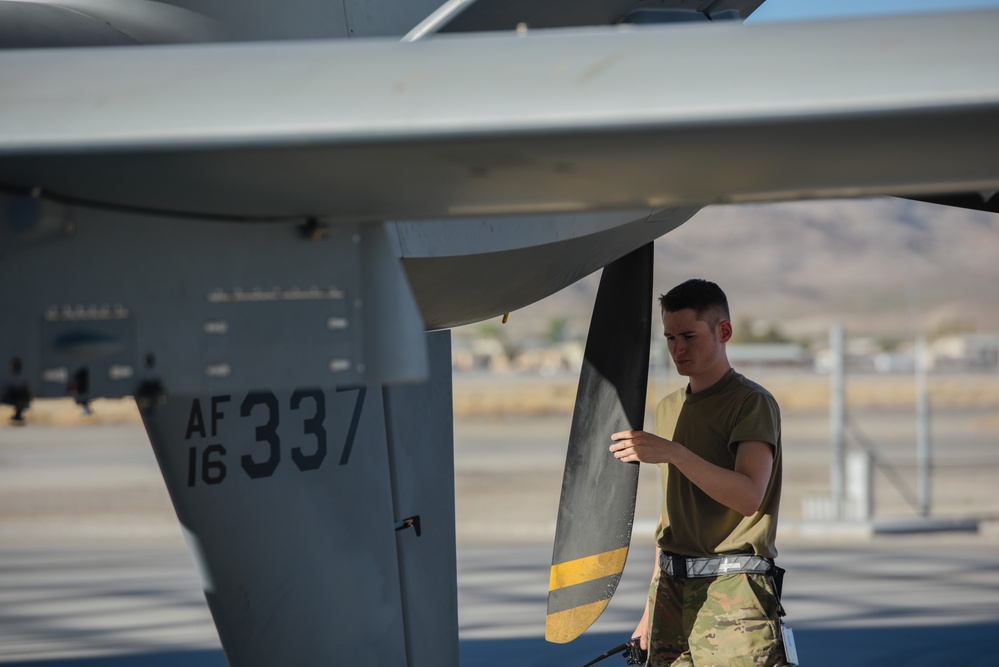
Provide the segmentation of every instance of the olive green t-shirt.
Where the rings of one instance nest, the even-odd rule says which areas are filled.
[[[662,523],[657,534],[657,542],[661,548],[672,553],[693,557],[746,553],[773,558],[777,556],[775,542],[781,487],[781,432],[779,408],[771,393],[732,369],[714,385],[694,394],[685,388],[666,396],[657,407],[654,426],[656,435],[678,442],[708,461],[722,467],[734,470],[738,444],[743,441],[763,441],[773,446],[774,462],[770,480],[760,509],[748,518],[714,500],[692,483],[671,464],[661,464],[663,491]]]

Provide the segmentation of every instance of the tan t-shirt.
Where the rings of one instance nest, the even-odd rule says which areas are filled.
[[[773,558],[777,555],[775,541],[781,489],[781,433],[779,408],[771,393],[732,369],[711,388],[692,394],[685,388],[666,396],[657,407],[654,426],[656,435],[678,442],[708,461],[725,468],[734,469],[738,442],[754,440],[770,443],[774,449],[774,464],[763,502],[755,514],[748,517],[715,501],[691,482],[671,464],[661,464],[663,491],[662,524],[657,535],[658,545],[666,551],[685,556],[700,557],[724,554],[747,553]]]

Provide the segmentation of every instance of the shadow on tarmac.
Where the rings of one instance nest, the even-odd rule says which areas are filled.
[[[999,664],[999,623],[992,624],[953,626],[857,628],[795,628],[795,637],[801,664],[805,667],[863,667],[951,665],[990,667]],[[619,634],[595,634],[584,636],[569,645],[551,645],[538,638],[463,641],[460,647],[461,667],[579,667],[627,639]],[[612,656],[599,663],[599,667],[622,667],[626,664],[623,657]]]
[[[959,664],[973,667],[999,664],[999,623],[982,625],[824,629],[819,627],[794,629],[802,665],[809,667],[872,666],[909,666]],[[460,667],[579,667],[626,640],[622,635],[609,633],[586,635],[567,645],[552,645],[538,637],[464,640],[460,642]],[[179,667],[226,667],[225,655],[219,650],[194,650],[112,656],[4,663],[5,667]],[[624,667],[624,657],[612,656],[597,664],[601,667]]]

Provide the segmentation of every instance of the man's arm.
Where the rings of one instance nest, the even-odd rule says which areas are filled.
[[[624,431],[613,434],[610,449],[619,460],[627,462],[639,461],[645,463],[671,463],[695,485],[716,501],[749,517],[758,510],[763,501],[770,478],[774,458],[772,445],[762,441],[742,441],[737,446],[735,469],[731,470],[716,465],[695,454],[681,444],[644,431]]]
[[[643,615],[632,634],[632,639],[639,638],[639,644],[642,649],[648,651],[650,643],[650,628],[651,602],[647,597]],[[657,544],[655,551],[655,556],[653,574],[650,583],[650,590],[656,579],[659,574],[660,548]]]

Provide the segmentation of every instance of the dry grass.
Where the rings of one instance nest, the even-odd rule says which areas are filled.
[[[456,375],[454,379],[454,413],[456,418],[518,416],[571,415],[578,379],[569,375],[552,378],[504,375],[493,377]],[[92,402],[92,414],[88,416],[70,398],[36,401],[26,415],[29,423],[62,426],[73,426],[90,423],[137,423],[141,419],[132,399],[103,399]],[[999,405],[999,378],[989,373],[975,373],[932,376],[930,380],[930,399],[934,408],[949,409],[985,408]],[[783,410],[826,410],[829,404],[830,389],[828,376],[802,373],[746,372],[774,393]],[[915,405],[916,393],[913,377],[901,375],[854,375],[846,379],[847,405],[853,407],[876,408],[908,408]],[[650,384],[648,406],[650,411],[666,391],[680,387],[675,378],[672,386]]]
[[[510,377],[492,383],[480,378],[472,379],[456,375],[454,381],[454,412],[456,417],[494,417],[504,415],[535,416],[553,414],[571,414],[575,397],[577,380],[573,376],[548,379],[531,378],[519,381]],[[961,374],[930,377],[930,401],[935,408],[960,409],[999,406],[999,379],[991,374]],[[870,408],[909,408],[915,405],[917,391],[912,376],[890,375],[857,375],[848,377],[846,383],[846,399],[848,406]],[[830,396],[830,384],[828,376],[809,374],[746,373],[769,389],[773,393],[784,411],[828,410]],[[664,392],[680,387],[678,380],[671,387],[650,385],[647,405],[651,411]]]
[[[86,415],[81,407],[71,399],[47,399],[34,401],[25,415],[27,423],[52,426],[76,426],[95,423],[102,424],[139,423],[141,419],[135,403],[131,398],[123,399],[97,399],[92,402],[90,415]],[[6,405],[3,413],[4,419],[0,423],[0,427],[7,426],[7,418],[14,413]]]

